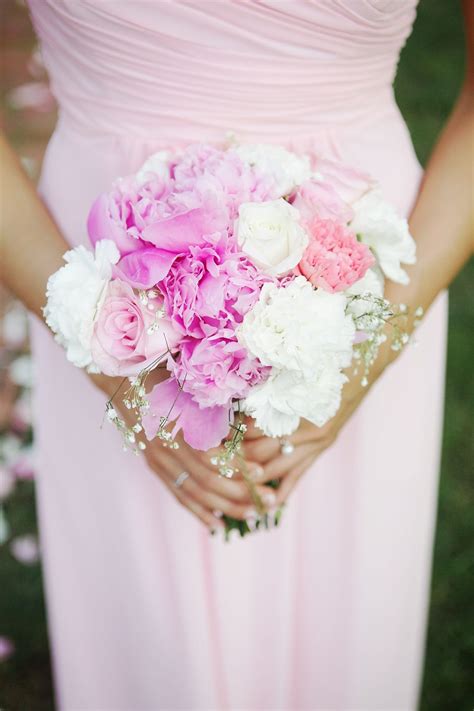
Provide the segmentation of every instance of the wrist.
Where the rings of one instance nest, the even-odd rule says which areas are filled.
[[[89,373],[88,376],[94,385],[106,395],[110,399],[120,388],[124,380],[122,377],[115,377],[107,376],[103,374],[99,374]]]

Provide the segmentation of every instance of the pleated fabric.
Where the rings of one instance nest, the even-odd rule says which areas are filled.
[[[422,663],[436,494],[442,409],[447,298],[443,294],[420,327],[417,340],[383,376],[334,445],[306,475],[291,498],[281,528],[225,544],[214,538],[177,503],[142,462],[122,452],[116,432],[102,424],[104,399],[81,372],[71,367],[42,324],[33,323],[33,343],[37,374],[35,405],[39,473],[38,500],[58,707],[66,711],[237,710],[246,711],[407,710],[415,709]],[[422,175],[405,125],[394,100],[392,86],[400,50],[411,30],[416,0],[29,0],[60,111],[58,125],[47,150],[39,191],[71,244],[87,243],[85,224],[91,201],[116,178],[134,171],[152,151],[196,141],[222,141],[229,130],[243,141],[279,142],[300,151],[323,151],[374,174],[386,195],[404,215],[409,213]]]

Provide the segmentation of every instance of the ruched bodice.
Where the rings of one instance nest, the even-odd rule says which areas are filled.
[[[129,134],[146,138],[164,136],[171,140],[211,140],[232,130],[243,138],[264,134],[276,140],[289,135],[312,135],[318,126],[357,124],[387,109],[393,100],[391,88],[401,48],[410,32],[415,13],[416,0],[31,0],[32,13],[63,120],[89,132]]]

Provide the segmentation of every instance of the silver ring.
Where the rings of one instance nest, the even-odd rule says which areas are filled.
[[[180,488],[189,477],[190,475],[185,471],[184,471],[179,474],[174,483],[175,488]]]
[[[287,439],[283,438],[279,439],[280,445],[280,450],[283,455],[290,455],[294,452],[295,448],[295,446],[292,442]]]

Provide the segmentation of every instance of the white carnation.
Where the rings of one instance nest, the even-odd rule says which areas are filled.
[[[138,187],[142,185],[153,176],[157,175],[162,179],[167,181],[170,177],[170,164],[171,154],[169,151],[163,150],[156,153],[149,157],[141,167],[135,176],[135,181]]]
[[[81,246],[67,252],[64,256],[66,264],[49,278],[47,286],[47,303],[44,309],[45,320],[54,333],[57,341],[65,347],[68,360],[78,367],[86,367],[92,372],[98,372],[91,355],[91,341],[94,322],[102,300],[105,295],[107,285],[112,275],[112,266],[121,258],[116,245],[111,240],[102,240],[96,243],[95,254]]]
[[[255,145],[242,145],[233,149],[244,162],[251,166],[256,168],[263,174],[271,176],[274,180],[277,192],[282,197],[289,194],[298,186],[311,178],[311,169],[309,156],[300,156],[288,151],[282,147],[269,144],[257,144]]]
[[[258,203],[242,203],[239,209],[239,217],[235,224],[234,230],[239,244],[244,252],[265,272],[273,276],[282,275],[294,268],[300,261],[308,242],[308,236],[299,223],[299,211],[281,198],[276,200]]]
[[[241,403],[241,410],[255,419],[256,426],[262,430],[265,435],[272,437],[280,437],[289,435],[297,429],[300,421],[300,414],[292,411],[288,412],[288,407],[285,403],[281,403],[281,390],[280,386],[283,381],[283,377],[279,380],[278,375],[272,376],[264,383],[253,388],[248,395]],[[281,375],[291,377],[291,371],[280,371]]]
[[[376,189],[368,192],[356,201],[353,205],[355,215],[350,225],[352,230],[373,250],[386,277],[401,284],[408,284],[409,277],[400,264],[414,264],[416,260],[416,244],[409,232],[407,221],[396,213],[392,206],[383,199],[380,190]]]
[[[259,359],[262,364],[280,369],[294,370],[312,374],[317,370],[319,362],[330,357],[338,368],[346,367],[351,362],[354,327],[352,317],[346,314],[346,296],[342,294],[331,294],[321,290],[315,290],[304,277],[300,276],[283,287],[276,284],[265,284],[262,289],[258,301],[246,315],[238,331],[239,340],[253,356]]]
[[[320,362],[317,370],[309,377],[300,372],[284,370],[274,372],[265,383],[254,388],[243,402],[243,410],[254,418],[258,427],[268,436],[280,437],[289,435],[297,429],[301,417],[321,427],[335,415],[340,405],[342,386],[347,379],[334,362],[328,358],[324,363]]]

